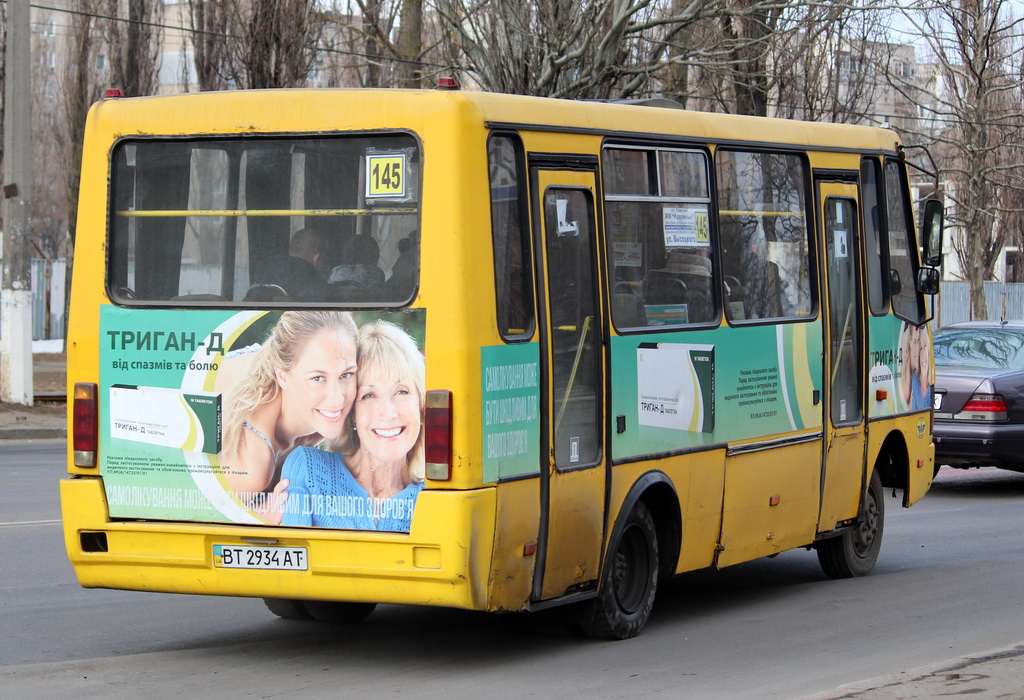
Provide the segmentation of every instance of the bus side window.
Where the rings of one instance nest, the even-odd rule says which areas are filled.
[[[888,268],[888,246],[885,238],[882,218],[885,204],[881,201],[882,183],[880,162],[874,158],[864,158],[861,167],[861,200],[866,260],[867,281],[869,308],[873,315],[886,315],[889,310],[889,301],[885,281]]]
[[[916,238],[911,214],[910,197],[905,168],[899,160],[887,159],[884,165],[884,180],[886,203],[888,235],[889,289],[893,310],[897,317],[914,324],[920,323],[925,317],[923,298],[916,292],[915,281],[918,264]]]
[[[498,329],[505,341],[532,337],[535,325],[533,282],[533,268],[527,220],[527,210],[523,148],[517,135],[497,133],[491,136],[488,146],[489,177],[491,193],[491,216]]]
[[[775,318],[803,318],[812,315],[814,304],[806,197],[808,181],[806,163],[798,155],[721,150],[717,152],[717,166],[719,201],[719,227],[722,237],[723,265],[729,302],[726,309],[729,321]]]
[[[619,329],[713,323],[720,317],[715,295],[713,242],[710,224],[710,202],[707,157],[703,152],[661,148],[618,146],[605,148],[603,156],[603,179],[605,192],[606,230],[612,269],[612,320]]]

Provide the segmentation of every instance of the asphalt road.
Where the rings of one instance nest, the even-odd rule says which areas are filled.
[[[662,595],[647,630],[635,641],[598,643],[575,636],[552,614],[498,616],[427,608],[380,607],[362,626],[346,627],[275,619],[258,601],[80,589],[64,556],[56,484],[63,472],[63,442],[0,444],[0,553],[0,696],[35,698],[159,698],[195,695],[205,698],[438,697],[587,697],[798,698],[856,681],[1020,642],[1024,637],[1024,605],[1019,594],[1020,562],[1024,560],[1024,475],[997,471],[942,471],[926,499],[908,511],[888,497],[885,541],[875,574],[862,579],[830,582],[821,572],[814,554],[801,550],[715,572],[702,572],[677,578]]]

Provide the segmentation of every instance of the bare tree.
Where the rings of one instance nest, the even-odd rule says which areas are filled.
[[[234,0],[188,0],[190,28],[194,62],[198,84],[201,91],[211,91],[224,89],[227,85],[226,76],[232,73],[229,64],[228,28],[229,18],[235,16]]]
[[[501,92],[573,98],[625,97],[644,90],[648,85],[653,55],[665,52],[657,34],[672,21],[650,0],[546,0],[526,3],[509,0],[478,2],[471,0],[434,0],[434,7],[451,39],[449,44],[454,50],[449,59],[466,76],[485,90]],[[694,6],[712,4],[716,1],[691,0],[683,10],[684,17]]]
[[[158,87],[157,73],[160,60],[160,34],[156,27],[163,20],[163,0],[107,0],[105,27],[110,63],[110,73],[113,85],[119,88],[129,97],[153,95]]]
[[[60,171],[63,175],[67,199],[68,240],[64,323],[68,319],[68,306],[72,273],[72,260],[76,237],[78,198],[85,126],[88,110],[98,96],[99,90],[95,68],[99,49],[101,45],[99,21],[94,18],[101,14],[100,0],[72,0],[69,4],[72,11],[70,22],[71,26],[66,47],[66,60],[61,91],[63,106],[63,125],[65,144],[65,157]]]
[[[53,176],[58,164],[62,163],[65,155],[64,123],[59,118],[61,102],[58,91],[61,75],[57,68],[58,49],[64,38],[57,34],[55,12],[38,6],[33,13],[33,23],[40,29],[33,35],[32,58],[32,84],[36,87],[31,91],[32,109],[32,166],[33,176],[31,229],[30,242],[32,257],[53,259],[63,255],[67,237],[67,208],[68,200],[64,181]]]
[[[237,36],[230,36],[231,58],[234,82],[241,88],[250,89],[304,86],[316,58],[316,46],[319,41],[324,19],[314,0],[250,0],[245,3],[234,3],[235,17],[233,25],[238,31]]]
[[[423,0],[403,0],[402,4],[399,36],[397,50],[396,85],[400,87],[420,87],[423,73],[422,59],[423,53]]]
[[[699,108],[762,115],[772,113],[799,65],[809,66],[806,56],[821,54],[820,46],[836,34],[835,26],[852,26],[850,18],[877,11],[882,0],[858,3],[836,2],[801,3],[782,0],[535,0],[526,3],[515,0],[433,0],[433,5],[451,39],[450,62],[485,90],[573,98],[610,98],[666,96]]]
[[[919,103],[930,128],[915,135],[931,145],[948,198],[954,203],[946,219],[956,234],[949,237],[963,278],[970,282],[973,317],[987,319],[983,282],[993,278],[995,267],[1007,243],[1019,241],[1021,220],[1024,216],[1024,133],[1021,106],[1024,95],[1024,24],[1013,16],[1009,0],[958,0],[930,13],[909,15],[933,55],[935,76],[931,89],[920,92]],[[892,75],[893,83],[910,94],[906,81]]]
[[[424,0],[349,0],[342,5],[336,4],[330,15],[331,30],[324,33],[329,45],[325,49],[328,64],[333,67],[337,83],[369,87],[420,87],[424,82],[425,58],[432,50],[425,38],[428,31],[424,23]]]

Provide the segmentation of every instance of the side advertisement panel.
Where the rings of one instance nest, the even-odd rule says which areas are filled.
[[[540,469],[539,362],[539,343],[481,347],[481,358],[483,407],[482,418],[483,454],[483,474],[485,483],[504,479],[538,474]]]
[[[931,356],[931,334],[927,325],[915,327],[891,315],[869,318],[868,360],[871,366],[868,383],[868,414],[871,419],[931,408],[934,377]]]
[[[663,452],[822,427],[821,387],[822,367],[822,335],[820,322],[722,329],[681,333],[617,336],[612,338],[612,423],[614,459]]]
[[[100,468],[112,517],[232,523],[262,523],[365,530],[408,531],[423,478],[423,416],[425,393],[425,310],[379,313],[129,309],[106,306],[101,310],[100,395]]]

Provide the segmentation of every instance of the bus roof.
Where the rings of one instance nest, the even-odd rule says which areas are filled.
[[[89,117],[95,125],[115,136],[159,136],[243,133],[326,133],[356,129],[403,128],[419,130],[426,121],[443,114],[448,122],[456,113],[469,122],[534,130],[558,130],[623,136],[661,136],[713,143],[757,143],[808,146],[846,150],[894,152],[900,143],[892,131],[874,127],[734,115],[609,102],[572,100],[465,91],[333,88],[224,91],[132,98],[107,98],[94,105]]]

